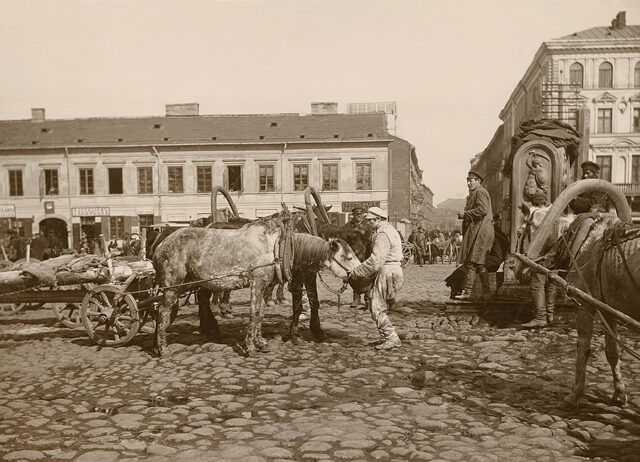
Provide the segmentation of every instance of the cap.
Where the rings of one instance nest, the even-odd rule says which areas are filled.
[[[358,213],[365,213],[365,209],[361,207],[355,207],[350,211],[355,214]]]
[[[546,203],[547,201],[547,195],[542,192],[535,192],[531,197],[531,202],[542,202]]]
[[[583,171],[589,169],[593,169],[596,173],[600,171],[600,166],[596,163],[592,161],[586,161],[581,164],[581,167]]]
[[[483,181],[483,178],[478,172],[474,171],[470,171],[467,176],[467,179],[471,178],[475,178],[479,180],[479,181]]]
[[[367,213],[365,217],[367,219],[380,218],[386,220],[387,218],[387,213],[378,207],[373,207],[369,208]]]

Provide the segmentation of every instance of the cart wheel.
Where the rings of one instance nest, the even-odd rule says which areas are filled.
[[[403,243],[402,248],[402,252],[403,258],[402,262],[405,266],[410,260],[412,254],[411,250],[408,246]]]
[[[80,312],[81,310],[79,304],[69,303],[61,308],[57,304],[53,306],[53,310],[57,318],[64,326],[74,329],[83,327],[82,318]]]
[[[126,344],[135,336],[140,326],[139,315],[136,302],[132,295],[122,292],[118,286],[110,285],[101,285],[90,290],[84,297],[81,308],[81,317],[85,328],[89,336],[95,343],[105,346],[117,346]]]
[[[27,303],[2,303],[0,306],[0,316],[8,316],[16,313],[20,311],[27,306]]]

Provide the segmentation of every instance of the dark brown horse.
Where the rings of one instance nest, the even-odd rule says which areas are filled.
[[[284,230],[283,220],[269,218],[250,223],[239,229],[183,228],[172,233],[155,252],[153,257],[157,283],[163,288],[163,303],[159,309],[154,344],[154,352],[161,356],[167,350],[166,329],[170,322],[171,312],[178,309],[177,302],[180,292],[188,287],[199,286],[213,291],[234,290],[247,287],[251,289],[250,319],[245,342],[247,354],[252,354],[266,346],[261,331],[265,290],[276,278],[275,266],[276,262],[275,249]],[[292,237],[295,251],[292,266],[292,274],[302,273],[309,269],[329,268],[338,277],[343,278],[359,264],[359,260],[346,242],[336,239],[325,241],[320,238],[295,233]],[[206,326],[210,331],[217,330],[217,326]]]

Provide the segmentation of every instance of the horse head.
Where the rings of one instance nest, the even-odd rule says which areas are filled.
[[[341,239],[329,239],[329,258],[325,263],[325,267],[328,267],[336,277],[342,278],[346,278],[350,272],[354,270],[360,263],[360,261],[347,242]]]

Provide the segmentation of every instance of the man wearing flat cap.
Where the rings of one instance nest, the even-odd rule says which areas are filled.
[[[592,193],[585,193],[578,196],[571,201],[569,205],[572,211],[576,214],[594,212],[602,212],[606,211],[607,203],[607,195],[600,192],[594,192]],[[592,161],[586,161],[581,164],[582,174],[581,179],[599,179],[600,166],[596,163]]]
[[[372,318],[375,322],[380,334],[381,340],[377,342],[376,349],[383,350],[389,350],[400,346],[401,342],[387,314],[387,310],[394,304],[396,295],[401,288],[404,280],[401,264],[402,258],[402,242],[397,230],[387,221],[387,213],[377,207],[371,207],[364,217],[375,231],[373,238],[373,247],[372,254],[351,273],[350,279],[358,280],[376,276],[373,286],[373,294],[370,310]]]
[[[482,285],[483,293],[482,297],[484,301],[491,298],[488,274],[485,266],[487,256],[492,247],[494,238],[493,215],[490,196],[487,190],[481,185],[483,178],[477,171],[470,171],[467,177],[467,184],[469,191],[469,195],[466,200],[464,212],[459,214],[459,218],[463,220],[462,228],[463,232],[463,241],[461,245],[459,261],[464,267],[465,275],[465,280],[462,292],[457,298],[464,300],[470,298],[476,274],[479,275]]]

